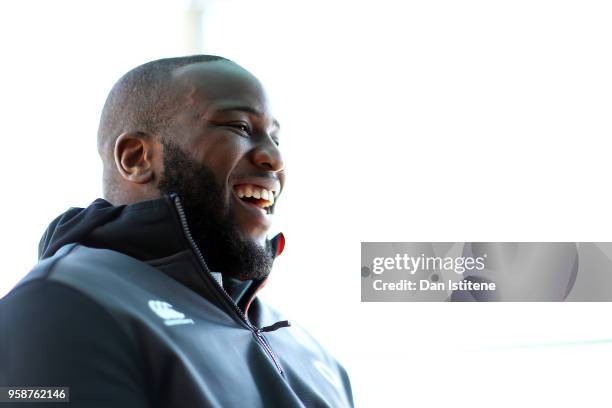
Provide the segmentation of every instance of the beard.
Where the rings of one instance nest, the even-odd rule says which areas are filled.
[[[273,261],[272,248],[268,239],[264,247],[242,237],[235,219],[233,206],[231,202],[226,206],[222,186],[216,180],[214,174],[210,168],[193,160],[176,144],[163,139],[164,152],[163,163],[165,167],[158,186],[161,193],[166,194],[176,193],[180,198],[186,214],[189,228],[211,271],[220,272],[225,276],[243,280],[264,278],[270,273]]]

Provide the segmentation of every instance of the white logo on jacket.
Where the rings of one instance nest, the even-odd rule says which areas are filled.
[[[149,300],[148,304],[152,311],[156,313],[159,317],[163,319],[165,325],[170,326],[186,324],[194,324],[194,321],[191,319],[186,319],[184,314],[174,309],[172,305],[166,302],[158,300]]]

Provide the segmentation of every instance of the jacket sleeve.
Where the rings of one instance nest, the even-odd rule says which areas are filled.
[[[92,300],[74,289],[59,283],[42,279],[28,282],[10,292],[5,298],[0,300],[0,386],[69,386],[70,407],[106,407],[149,407],[145,385],[143,365],[139,352],[111,315]],[[24,408],[31,404],[17,403],[18,407]],[[61,407],[66,407],[67,403],[56,403]],[[46,403],[46,408],[57,404]],[[41,404],[33,403],[37,408]]]

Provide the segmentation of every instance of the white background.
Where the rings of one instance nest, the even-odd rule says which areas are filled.
[[[233,59],[260,77],[270,90],[283,131],[281,135],[289,176],[276,227],[286,233],[287,245],[262,296],[308,329],[349,369],[358,407],[421,407],[610,406],[609,375],[612,351],[611,306],[605,303],[561,304],[508,303],[490,304],[360,303],[360,241],[609,241],[612,228],[610,188],[610,148],[612,96],[612,7],[605,1],[490,1],[350,2],[228,1],[202,2],[203,25],[199,32],[185,1],[4,1],[0,7],[1,66],[0,71],[2,217],[0,295],[5,294],[36,261],[37,242],[50,220],[71,206],[86,206],[101,194],[101,167],[94,144],[100,109],[113,82],[129,69],[149,60],[193,52],[197,48]]]

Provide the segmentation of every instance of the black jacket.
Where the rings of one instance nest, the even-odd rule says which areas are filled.
[[[167,197],[125,206],[114,206],[99,198],[86,209],[72,208],[52,222],[42,239],[39,248],[40,263],[0,301],[0,386],[70,386],[71,407],[344,407],[353,405],[349,381],[345,370],[306,332],[292,322],[289,327],[281,314],[261,302],[255,295],[266,280],[239,282],[210,272],[199,249],[192,238],[178,196]],[[279,253],[283,244],[283,236],[276,236],[274,245]]]

